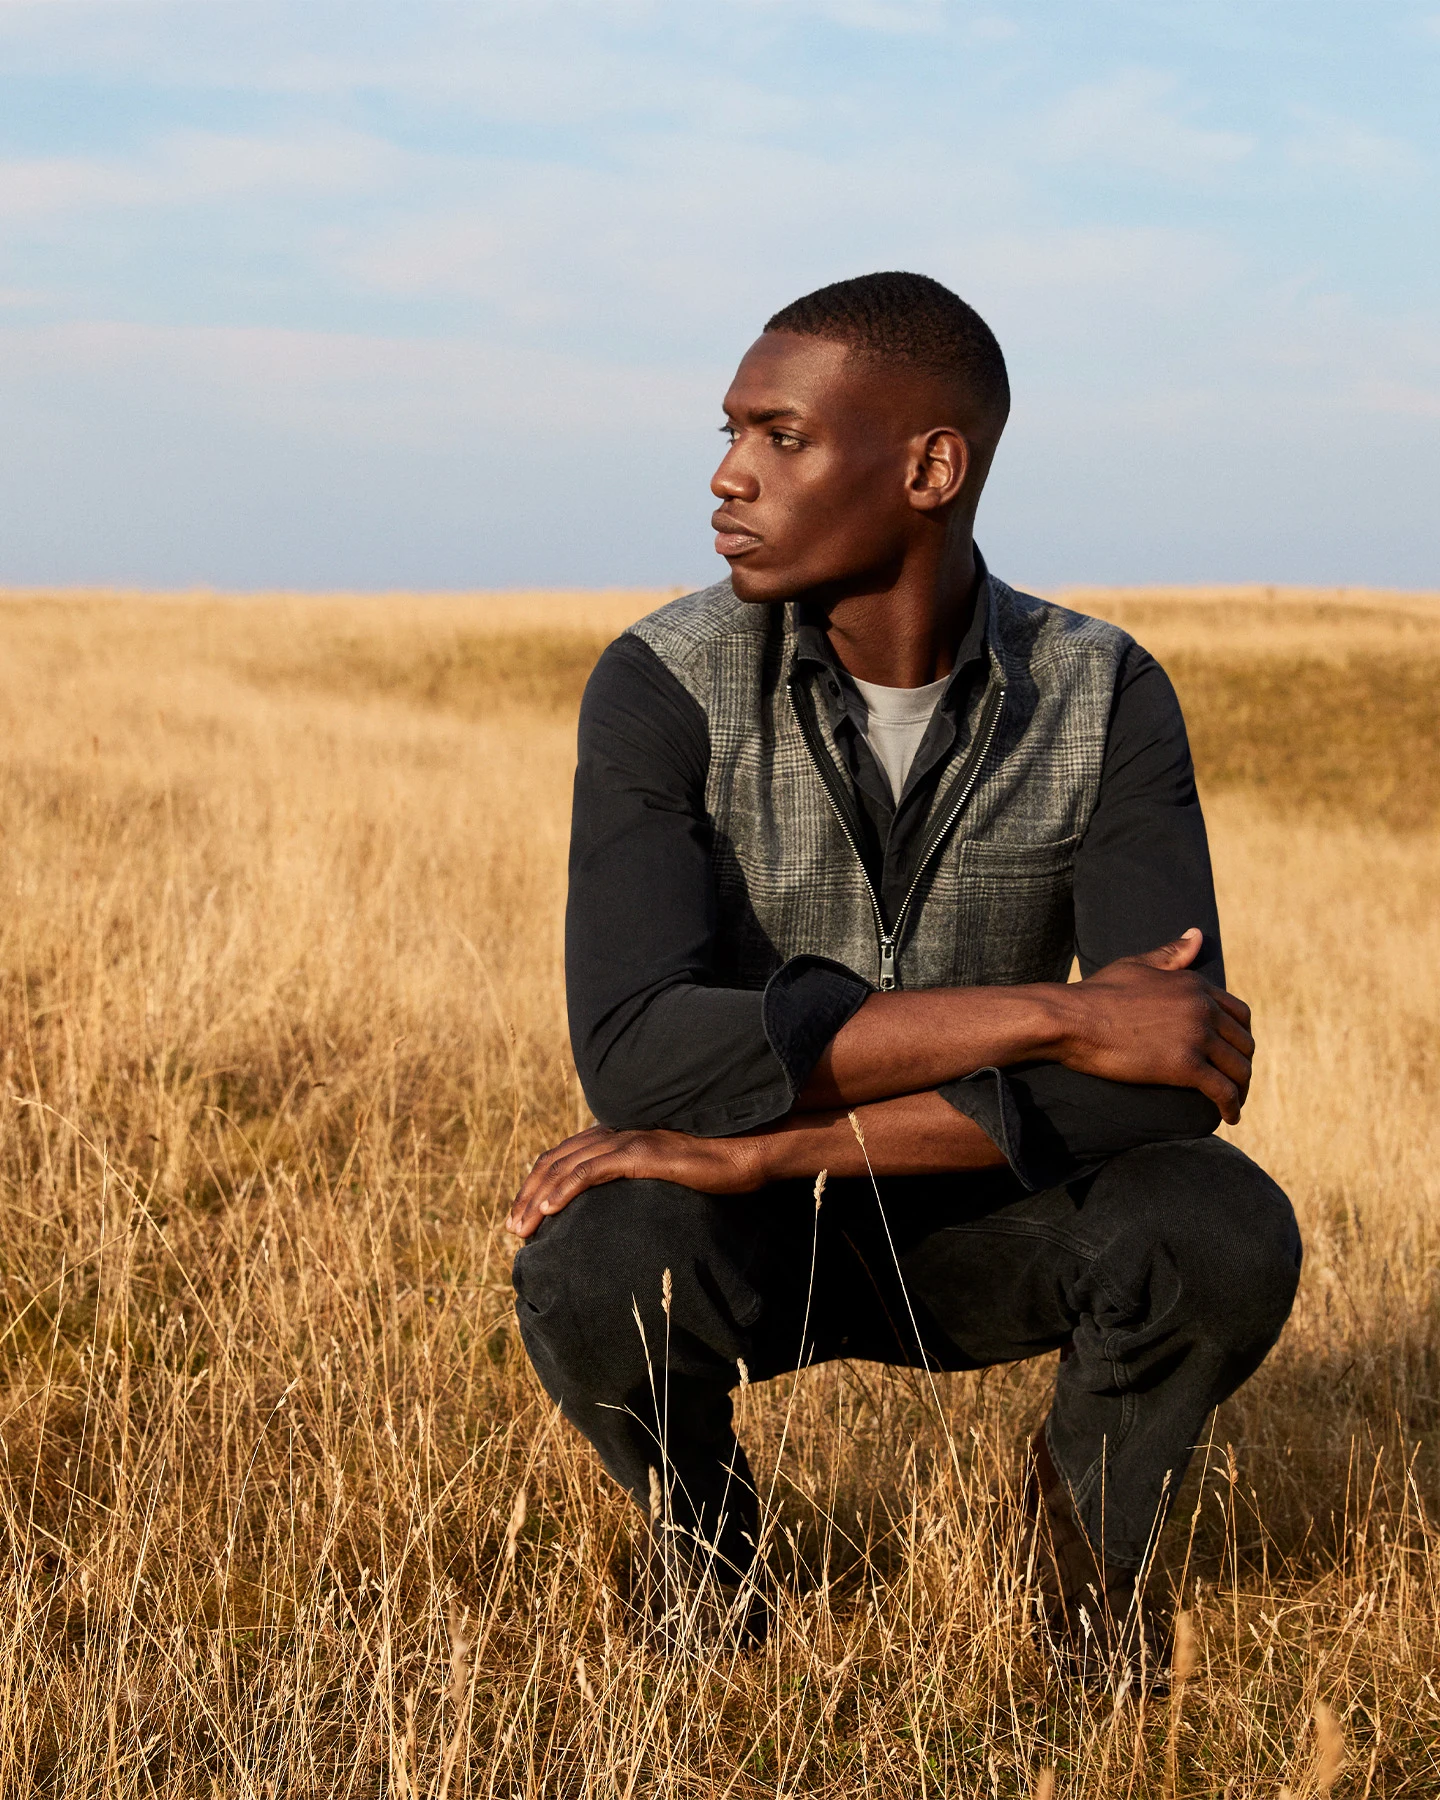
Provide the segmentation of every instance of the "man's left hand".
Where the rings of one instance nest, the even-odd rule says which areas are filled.
[[[557,1213],[588,1188],[623,1179],[663,1179],[712,1195],[752,1192],[768,1179],[756,1139],[704,1138],[669,1130],[614,1130],[596,1125],[569,1138],[538,1158],[514,1199],[505,1227],[523,1239],[532,1235],[545,1218]]]

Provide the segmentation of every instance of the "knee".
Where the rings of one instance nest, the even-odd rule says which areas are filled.
[[[589,1190],[545,1222],[516,1255],[513,1277],[522,1332],[532,1353],[574,1365],[579,1360],[619,1371],[647,1360],[648,1352],[696,1323],[697,1311],[714,1314],[717,1300],[732,1302],[721,1310],[745,1312],[750,1297],[737,1266],[744,1263],[736,1242],[734,1205],[662,1180],[625,1180]]]
[[[588,1190],[543,1224],[515,1256],[513,1283],[520,1298],[553,1314],[577,1313],[593,1320],[621,1311],[628,1315],[634,1302],[654,1288],[658,1299],[667,1259],[688,1224],[691,1237],[702,1223],[692,1202],[706,1198],[666,1182],[627,1180]]]
[[[1141,1183],[1154,1251],[1173,1267],[1182,1306],[1205,1335],[1240,1356],[1263,1355],[1278,1337],[1293,1305],[1303,1255],[1297,1223],[1288,1197],[1267,1173],[1227,1141],[1213,1137],[1189,1142],[1150,1146],[1127,1157],[1126,1178]]]

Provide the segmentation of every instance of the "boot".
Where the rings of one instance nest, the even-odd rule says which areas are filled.
[[[1039,1636],[1064,1674],[1089,1686],[1156,1695],[1168,1688],[1169,1621],[1148,1598],[1139,1568],[1108,1565],[1092,1544],[1077,1513],[1068,1485],[1053,1464],[1042,1427],[1031,1442],[1022,1503],[1024,1522],[1022,1553],[1027,1582],[1032,1586]]]
[[[770,1608],[756,1578],[758,1571],[738,1572],[681,1530],[658,1523],[646,1527],[632,1606],[640,1635],[650,1647],[666,1655],[699,1656],[714,1652],[750,1651],[762,1647],[768,1635]]]

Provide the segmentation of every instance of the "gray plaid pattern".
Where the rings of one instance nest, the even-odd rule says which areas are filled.
[[[1060,608],[987,577],[980,598],[989,611],[990,682],[1005,687],[1004,704],[969,797],[922,878],[898,945],[898,984],[909,988],[1065,979],[1073,946],[1072,863],[1097,798],[1115,681],[1129,636],[1109,624]],[[710,762],[706,794],[718,904],[717,976],[728,985],[758,988],[790,957],[809,952],[842,962],[872,982],[878,981],[878,933],[867,881],[806,745],[790,694],[795,644],[795,609],[740,603],[727,581],[672,602],[631,627],[698,702],[709,724]],[[940,780],[926,829],[937,825],[955,806],[963,751]],[[816,722],[838,769],[844,769],[822,705],[814,706]]]

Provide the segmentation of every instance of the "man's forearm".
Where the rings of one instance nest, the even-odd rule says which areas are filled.
[[[1204,941],[1193,928],[1168,946],[1110,964],[1080,982],[872,994],[832,1038],[797,1099],[801,1112],[820,1111],[935,1089],[984,1067],[1048,1061],[1111,1081],[1197,1089],[1215,1102],[1226,1121],[1238,1121],[1250,1077],[1254,1043],[1248,1029],[1250,1009],[1189,970]]]
[[[933,1092],[864,1106],[855,1111],[864,1147],[845,1111],[795,1116],[766,1132],[712,1139],[666,1129],[618,1130],[593,1125],[538,1157],[516,1196],[507,1219],[508,1228],[524,1239],[583,1193],[620,1180],[665,1180],[699,1192],[719,1195],[750,1193],[782,1179],[813,1180],[822,1169],[836,1176],[865,1176],[868,1164],[877,1176],[917,1175],[998,1167],[1007,1160],[980,1128]]]
[[[821,1112],[930,1090],[984,1067],[1056,1059],[1064,1029],[1063,984],[1036,984],[1024,986],[935,989],[872,995],[830,1042],[795,1103],[804,1112]]]
[[[864,1140],[863,1148],[846,1110],[795,1113],[769,1131],[727,1141],[740,1155],[753,1154],[763,1182],[812,1177],[823,1168],[835,1177],[864,1176],[868,1166],[878,1176],[916,1175],[1004,1166],[1005,1155],[975,1122],[959,1112],[936,1093],[928,1092],[885,1100],[853,1109]]]

